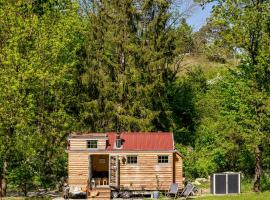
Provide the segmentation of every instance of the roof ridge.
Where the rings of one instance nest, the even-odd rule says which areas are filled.
[[[98,134],[102,135],[109,134],[116,134],[119,132],[71,132],[70,135],[87,135],[94,134],[98,135]],[[139,133],[146,134],[150,133],[148,134],[155,133],[155,134],[158,133],[162,134],[167,133],[173,133],[169,131],[164,132],[166,131],[162,132],[164,131],[124,131],[119,133],[122,133],[120,134],[126,133],[130,134],[132,133],[137,134]]]

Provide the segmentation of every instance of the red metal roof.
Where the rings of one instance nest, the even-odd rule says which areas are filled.
[[[116,149],[115,146],[115,141],[117,133],[107,133],[108,139],[108,143],[107,150],[127,150],[125,151],[132,150],[174,150],[174,146],[173,135],[171,132],[123,132],[120,137],[121,137],[123,145],[121,149]]]

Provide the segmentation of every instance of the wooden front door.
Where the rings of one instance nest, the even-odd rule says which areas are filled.
[[[119,187],[119,156],[117,155],[110,155],[109,158],[109,185],[115,187]]]

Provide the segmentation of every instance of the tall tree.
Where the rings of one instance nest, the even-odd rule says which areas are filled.
[[[2,195],[5,195],[6,184],[8,178],[14,183],[21,185],[26,185],[30,182],[26,178],[31,178],[30,174],[25,173],[25,176],[14,175],[14,173],[21,173],[22,167],[31,163],[42,184],[46,185],[46,180],[51,180],[55,181],[56,177],[49,176],[52,174],[58,174],[54,170],[55,161],[62,158],[65,145],[64,140],[68,130],[74,129],[75,117],[72,113],[72,105],[75,105],[76,99],[74,93],[76,85],[76,54],[79,48],[80,42],[78,31],[81,27],[79,18],[77,14],[78,6],[74,3],[65,4],[63,7],[53,7],[53,9],[46,9],[46,4],[43,5],[46,11],[41,15],[36,13],[34,6],[25,1],[1,1],[0,14],[0,105],[0,141],[6,145],[0,148],[1,158],[1,175]],[[28,145],[26,149],[23,144]]]
[[[82,76],[82,80],[85,87],[85,94],[83,98],[81,117],[82,123],[93,131],[153,130],[157,129],[162,130],[168,129],[171,122],[170,113],[166,104],[166,88],[169,83],[174,80],[177,73],[177,66],[172,66],[176,58],[173,29],[170,23],[170,13],[171,1],[156,1],[148,0],[144,1],[124,0],[116,1],[92,1],[88,13],[88,30],[86,34],[85,51],[85,58],[83,58],[83,64],[85,72]]]
[[[263,173],[263,155],[270,143],[269,138],[270,106],[270,99],[269,94],[259,90],[254,86],[254,82],[242,75],[243,71],[240,70],[238,73],[227,77],[227,79],[222,86],[221,113],[230,124],[231,128],[227,128],[224,134],[224,137],[234,142],[234,147],[244,146],[253,153],[255,159],[254,168],[255,173],[254,186],[254,191],[258,192],[260,189],[260,179]]]
[[[195,51],[194,46],[193,31],[186,21],[186,19],[182,19],[180,24],[178,28],[177,26],[176,33],[176,45],[179,49],[179,53],[185,54],[188,53],[193,53],[194,49]]]

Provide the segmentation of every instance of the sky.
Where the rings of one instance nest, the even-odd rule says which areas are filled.
[[[194,30],[195,31],[199,30],[206,22],[206,19],[210,16],[213,4],[207,4],[204,8],[204,9],[200,6],[198,5],[194,7],[191,11],[191,13],[189,17],[187,17],[187,20],[188,24],[192,26]]]

